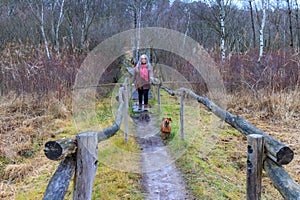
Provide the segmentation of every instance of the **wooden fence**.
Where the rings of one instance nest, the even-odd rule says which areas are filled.
[[[261,198],[261,190],[262,170],[264,168],[275,187],[285,199],[294,200],[300,200],[300,185],[295,182],[289,175],[282,166],[288,164],[293,160],[294,154],[290,148],[256,127],[247,121],[241,116],[232,114],[216,105],[206,97],[202,97],[196,94],[191,90],[184,88],[174,91],[160,84],[158,80],[156,80],[156,84],[158,84],[158,95],[160,95],[160,89],[164,90],[171,96],[180,96],[180,130],[181,138],[184,139],[184,99],[187,95],[201,103],[213,113],[247,137],[248,145],[247,172],[247,200],[257,200]],[[160,110],[160,99],[158,105]]]
[[[282,166],[291,162],[294,155],[293,151],[287,146],[276,140],[253,125],[240,116],[231,114],[227,111],[222,109],[207,98],[199,96],[189,89],[184,88],[174,91],[162,85],[158,78],[152,83],[157,86],[157,94],[158,106],[159,112],[161,107],[160,90],[162,89],[172,96],[180,96],[180,129],[181,139],[184,139],[184,101],[185,97],[189,96],[205,106],[217,116],[235,128],[247,137],[248,143],[247,176],[247,199],[251,200],[260,199],[261,191],[261,179],[262,169],[264,168],[274,185],[285,199],[295,199],[300,200],[300,187],[288,174]],[[99,142],[107,139],[115,134],[120,128],[124,112],[124,140],[128,141],[128,105],[130,88],[128,79],[127,77],[119,91],[119,107],[116,116],[115,121],[113,125],[99,132],[86,132],[78,134],[75,139],[63,139],[54,141],[50,141],[45,144],[45,154],[49,159],[54,160],[63,159],[50,181],[48,185],[43,199],[47,200],[54,199],[58,200],[63,199],[68,187],[74,172],[75,172],[73,199],[77,200],[82,199],[87,200],[92,198],[92,188],[98,160],[98,153],[97,146]]]
[[[118,97],[119,105],[113,125],[105,129],[98,132],[87,132],[79,133],[76,137],[76,139],[63,139],[54,141],[50,141],[45,144],[45,155],[52,160],[58,160],[63,159],[50,181],[44,195],[43,200],[63,200],[74,172],[75,172],[73,199],[76,200],[88,200],[92,198],[92,188],[98,160],[98,143],[107,139],[114,135],[120,128],[122,122],[123,114],[125,112],[125,118],[124,137],[126,142],[128,138],[128,93],[130,92],[129,79],[126,78],[118,93]]]

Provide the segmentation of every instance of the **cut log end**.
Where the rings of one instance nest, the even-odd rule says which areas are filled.
[[[61,157],[63,150],[59,143],[58,143],[55,141],[50,141],[45,144],[45,147],[44,151],[47,158],[51,160],[57,160]]]
[[[277,163],[281,165],[285,165],[290,163],[293,159],[294,155],[294,152],[288,147],[286,146],[282,148],[277,152],[276,158],[277,156]]]
[[[45,145],[44,151],[47,158],[51,160],[58,160],[62,159],[67,155],[74,153],[74,152],[76,149],[76,143],[74,139],[59,139],[61,140],[52,141],[48,141]]]

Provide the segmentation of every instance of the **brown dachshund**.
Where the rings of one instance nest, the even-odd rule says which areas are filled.
[[[171,127],[170,122],[172,121],[171,118],[165,117],[164,119],[163,117],[163,122],[161,124],[161,133],[162,139],[166,140],[164,139],[170,138],[171,131]]]

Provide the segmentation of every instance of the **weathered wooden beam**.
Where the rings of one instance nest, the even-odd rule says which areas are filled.
[[[262,135],[252,134],[247,136],[248,147],[247,168],[247,188],[247,200],[260,200],[261,198],[261,191],[262,173],[263,163],[264,143],[264,139]]]
[[[283,167],[278,165],[272,160],[268,158],[267,158],[264,163],[264,168],[271,180],[275,187],[280,193],[283,197],[284,199],[291,200],[300,200],[300,185],[295,182],[284,169]]]
[[[188,95],[197,100],[197,101],[205,106],[212,112],[217,116],[222,119],[236,129],[246,136],[252,134],[257,134],[262,135],[265,139],[265,145],[267,156],[275,162],[280,165],[284,165],[290,163],[294,157],[294,153],[289,147],[278,141],[273,138],[247,121],[243,117],[236,115],[232,114],[229,112],[221,108],[215,104],[206,97],[202,97],[196,94],[190,90],[185,88],[181,88],[180,91],[185,91]],[[163,89],[173,96],[178,94],[178,93],[164,86],[162,86]]]
[[[124,111],[124,141],[126,142],[128,141],[128,137],[129,129],[128,124],[129,118],[128,120],[129,114],[128,110],[129,108],[129,97],[130,87],[128,81],[128,79],[126,79],[124,83],[125,83],[124,88],[124,104],[125,102]]]
[[[69,184],[75,170],[76,163],[75,158],[75,156],[67,156],[59,165],[57,169],[51,179],[47,187],[46,191],[44,195],[43,200],[54,200],[52,199],[59,200],[63,200],[69,186]]]
[[[61,140],[52,141],[48,141],[45,145],[44,151],[47,158],[51,160],[59,160],[63,158],[67,155],[74,153],[76,149],[76,143],[74,139],[59,139]]]
[[[166,92],[172,96],[178,95],[179,93],[168,88],[164,86],[161,86],[162,89],[166,91]]]
[[[85,132],[77,135],[76,138],[78,146],[77,153],[76,169],[74,189],[73,198],[75,200],[92,200],[92,189],[98,161],[98,145],[97,134],[94,132]]]
[[[184,97],[185,93],[186,92],[182,91],[180,97],[180,126],[181,140],[184,140],[185,137],[184,132]]]

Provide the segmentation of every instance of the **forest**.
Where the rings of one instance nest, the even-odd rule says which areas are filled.
[[[100,43],[121,32],[133,29],[138,33],[140,29],[148,27],[158,27],[177,31],[193,39],[205,49],[213,60],[222,77],[226,92],[227,110],[233,113],[244,115],[255,125],[294,147],[299,146],[300,94],[300,0],[172,0],[124,0],[120,1],[98,0],[0,0],[0,7],[0,199],[19,199],[40,197],[44,191],[50,176],[57,164],[49,164],[43,156],[43,145],[50,138],[73,136],[79,131],[72,125],[72,92],[78,70],[85,59]],[[107,85],[117,83],[122,76],[125,68],[134,64],[142,53],[150,54],[153,66],[162,64],[168,66],[178,72],[186,79],[190,81],[194,91],[198,94],[205,96],[208,92],[201,74],[195,73],[191,64],[178,55],[159,49],[139,49],[139,41],[144,39],[133,36],[131,52],[116,59],[106,70],[103,76],[99,78],[99,86],[104,83],[108,89],[98,88],[98,99],[97,108],[101,108],[103,112],[98,115],[103,125],[112,123],[112,114],[108,114],[109,101],[107,97],[113,88]],[[223,158],[238,173],[245,170],[240,161],[243,147],[228,134],[237,135],[229,129],[217,145],[226,152],[228,140],[233,140],[233,145],[227,147],[233,151],[233,155],[229,154]],[[129,186],[135,195],[133,199],[137,198],[141,190],[137,183],[140,178],[138,175],[125,175],[120,172],[113,172],[99,164],[99,168],[105,173],[128,178],[135,183]],[[227,199],[244,199],[242,192],[245,184],[235,189],[224,188],[230,192],[223,196]],[[299,184],[299,154],[287,170]],[[270,181],[264,180],[267,185],[263,189],[265,199],[279,198],[278,193],[272,189]],[[100,195],[99,199],[124,199],[128,192],[124,189],[114,197],[106,196],[114,190],[112,185],[110,189]],[[187,181],[188,186],[197,198],[210,196],[213,192],[199,190],[193,183]],[[183,163],[193,162],[183,157],[178,164],[183,172],[193,170]],[[206,158],[194,163],[198,166],[211,168],[214,163],[205,164]],[[28,187],[36,188],[32,196],[28,196]],[[131,148],[137,148],[132,140]],[[107,177],[102,174],[97,176],[102,184],[100,176]],[[245,140],[238,136],[245,146]],[[194,149],[186,153],[190,156]],[[43,181],[36,177],[46,177]],[[224,176],[230,174],[228,170]],[[244,178],[236,177],[240,181]],[[23,189],[19,189],[20,183]],[[41,190],[39,184],[43,185]]]

